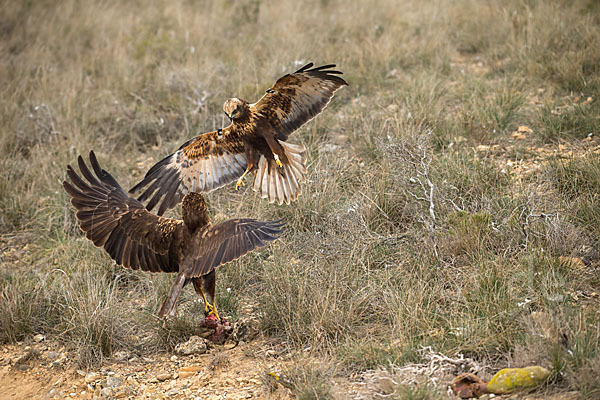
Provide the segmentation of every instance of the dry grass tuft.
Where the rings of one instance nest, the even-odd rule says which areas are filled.
[[[223,126],[222,101],[233,95],[255,100],[279,76],[306,61],[337,63],[351,86],[340,91],[328,109],[291,138],[309,146],[309,178],[297,203],[286,207],[271,206],[248,190],[236,192],[230,187],[210,194],[210,209],[218,222],[232,215],[287,220],[287,229],[281,241],[222,269],[216,290],[222,312],[235,318],[249,296],[261,304],[263,332],[313,356],[326,355],[332,367],[313,365],[298,372],[293,389],[299,398],[329,398],[328,382],[352,371],[423,362],[422,346],[450,356],[459,353],[499,369],[516,361],[516,353],[554,370],[553,386],[597,397],[598,317],[600,211],[600,167],[597,153],[542,161],[535,173],[516,173],[508,167],[526,160],[541,147],[585,146],[596,141],[600,98],[600,20],[595,2],[581,1],[432,2],[372,0],[349,6],[339,0],[313,1],[301,8],[294,1],[180,2],[156,1],[149,7],[116,1],[88,4],[67,0],[57,3],[3,1],[0,28],[0,170],[0,342],[16,342],[36,333],[51,335],[78,352],[81,364],[94,364],[123,347],[138,353],[171,350],[174,343],[193,334],[203,313],[191,290],[183,293],[177,317],[163,328],[153,315],[170,285],[170,278],[120,269],[82,237],[61,184],[67,165],[93,148],[104,166],[126,187],[138,180],[149,166],[194,135]],[[443,391],[424,383],[399,390],[399,398],[438,398]],[[522,140],[510,135],[522,124],[532,128]],[[490,145],[501,148],[501,158],[489,157]],[[539,317],[552,322],[541,335]]]

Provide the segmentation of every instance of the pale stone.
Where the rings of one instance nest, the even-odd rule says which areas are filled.
[[[164,381],[172,378],[172,374],[170,373],[163,373],[156,375],[156,378],[160,381]]]
[[[196,354],[203,354],[207,351],[207,347],[205,341],[201,337],[197,336],[191,336],[188,341],[181,343],[177,344],[175,348],[175,352],[180,355],[186,356]]]
[[[89,384],[94,382],[98,379],[100,375],[96,372],[90,372],[85,375],[84,382]]]

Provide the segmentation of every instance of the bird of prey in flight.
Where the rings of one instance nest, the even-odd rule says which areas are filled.
[[[348,83],[339,76],[342,72],[334,70],[335,64],[315,67],[310,63],[293,73],[287,74],[277,80],[256,103],[251,104],[239,98],[229,98],[222,108],[232,124],[216,131],[204,133],[186,142],[174,153],[155,164],[140,182],[131,189],[130,193],[142,192],[137,199],[142,202],[149,200],[146,206],[150,211],[160,202],[158,216],[178,204],[185,194],[192,192],[209,192],[237,180],[236,189],[245,185],[243,178],[250,172],[254,173],[253,189],[270,202],[285,203],[296,200],[301,192],[300,184],[305,180],[306,166],[304,146],[287,143],[289,135],[321,112],[331,100],[336,90]]]
[[[175,305],[183,287],[191,281],[197,293],[203,297],[205,304],[205,313],[219,318],[215,302],[215,268],[236,259],[278,238],[282,232],[283,223],[279,221],[266,222],[243,218],[230,220],[214,225],[210,223],[206,202],[200,193],[191,192],[183,198],[182,211],[183,220],[166,218],[152,214],[137,200],[128,196],[113,177],[101,168],[94,153],[90,152],[89,158],[93,174],[80,155],[77,163],[84,179],[70,166],[66,167],[69,181],[63,181],[64,188],[71,198],[71,203],[77,210],[76,216],[82,231],[98,247],[102,247],[116,263],[128,268],[154,272],[178,273],[175,281],[158,314],[162,318],[174,315]]]

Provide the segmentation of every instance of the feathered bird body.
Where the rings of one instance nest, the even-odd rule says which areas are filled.
[[[151,214],[138,200],[128,197],[113,177],[101,168],[93,152],[90,152],[90,161],[94,174],[89,170],[82,157],[78,158],[79,169],[86,180],[82,179],[71,167],[67,166],[67,174],[71,181],[63,181],[64,188],[71,197],[71,202],[76,209],[80,227],[96,246],[103,247],[116,263],[125,267],[154,272],[178,272],[177,277],[169,295],[159,312],[160,318],[174,314],[174,307],[182,288],[191,281],[199,294],[206,294],[214,305],[215,277],[216,267],[236,259],[278,238],[283,225],[280,221],[266,222],[249,219],[233,219],[214,225],[210,223],[206,202],[200,193],[191,192],[183,198],[182,209],[183,220],[170,219]]]
[[[337,90],[348,83],[339,76],[342,72],[330,69],[336,65],[328,65],[312,68],[314,64],[310,63],[295,72],[279,78],[260,100],[252,104],[238,98],[228,99],[222,108],[231,121],[230,125],[217,131],[205,133],[183,144],[178,151],[166,157],[151,168],[140,182],[131,189],[131,193],[142,192],[138,199],[142,202],[148,200],[146,206],[149,211],[160,203],[158,214],[162,215],[166,210],[175,206],[189,192],[208,192],[237,180],[236,187],[240,187],[246,174],[251,172],[255,174],[253,189],[272,202],[289,204],[301,194],[301,183],[305,180],[306,168],[305,147],[285,142],[291,133],[320,113],[328,104]]]

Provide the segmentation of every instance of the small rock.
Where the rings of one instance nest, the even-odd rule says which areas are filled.
[[[111,388],[106,387],[101,389],[100,394],[101,397],[108,397],[112,396],[113,392]]]
[[[97,372],[89,372],[89,373],[85,375],[84,382],[88,384],[95,382],[100,376]]]
[[[45,335],[39,334],[38,334],[34,336],[33,339],[36,343],[38,343],[45,340],[46,339]]]
[[[128,359],[130,355],[127,351],[121,350],[122,351],[115,352],[113,355],[114,358],[118,361],[124,361]]]
[[[235,322],[233,330],[231,337],[233,341],[238,342],[242,340],[249,341],[255,338],[260,332],[260,320],[257,318],[251,316],[249,317],[241,317]]]
[[[179,373],[179,377],[180,379],[184,379],[194,375],[197,372],[193,371],[180,371]]]
[[[48,360],[53,361],[58,359],[59,357],[59,353],[55,351],[49,351],[47,354],[47,356]]]
[[[526,135],[521,132],[517,131],[516,131],[511,134],[511,137],[515,139],[520,140],[526,139]]]
[[[106,379],[106,384],[102,386],[105,386],[113,389],[116,388],[117,388],[122,385],[123,381],[123,379],[119,377],[113,376],[111,376]]]
[[[177,344],[175,348],[176,353],[180,355],[187,356],[195,354],[204,354],[207,350],[206,344],[204,340],[198,336],[191,336],[187,342]]]
[[[179,390],[175,388],[172,389],[167,392],[167,395],[171,397],[172,396],[174,396],[178,394],[179,392]]]
[[[24,371],[28,370],[29,367],[26,365],[22,364],[18,366],[18,368],[20,371]]]
[[[174,355],[170,357],[170,361],[173,362],[177,361],[177,359],[178,359],[176,355]]]
[[[382,391],[385,395],[390,395],[395,392],[396,388],[399,384],[389,377],[380,377],[378,381],[379,386]]]
[[[164,381],[172,378],[172,374],[170,373],[162,373],[157,375],[156,374],[156,378],[159,380],[157,381]]]
[[[127,386],[122,388],[113,396],[116,398],[123,398],[135,395],[135,391],[134,387],[130,386]]]
[[[519,127],[518,125],[517,132],[524,133],[532,133],[533,131],[530,127],[523,125],[520,126]]]
[[[540,366],[530,366],[523,368],[506,368],[501,370],[493,376],[487,386],[488,391],[495,394],[504,394],[538,386],[544,383],[550,375],[550,371]]]
[[[231,341],[233,340],[228,340],[223,346],[225,350],[230,350],[236,347],[237,346],[239,342]]]
[[[334,144],[341,145],[347,143],[349,139],[347,135],[339,134],[334,136],[333,135],[332,141],[333,139]]]
[[[51,389],[48,394],[50,398],[51,397],[52,397],[57,394],[57,390],[55,389]]]
[[[335,144],[329,143],[327,143],[320,146],[319,151],[321,153],[332,153],[336,152],[340,150],[341,146]]]

